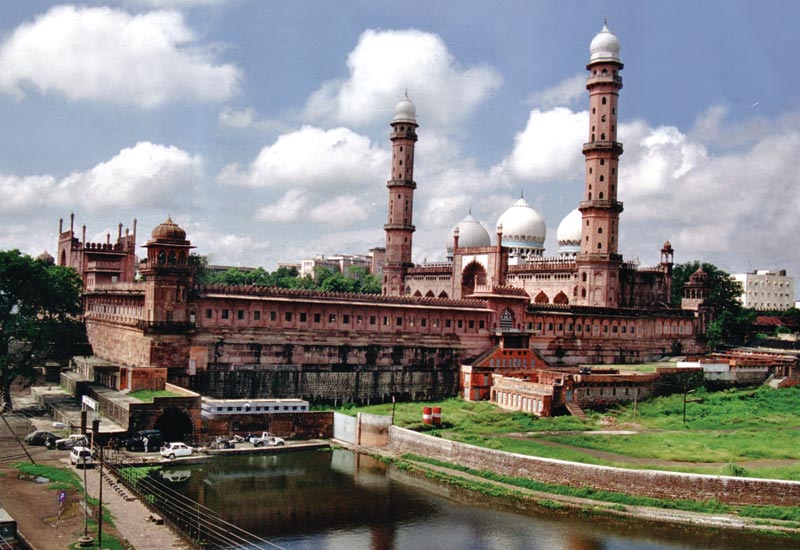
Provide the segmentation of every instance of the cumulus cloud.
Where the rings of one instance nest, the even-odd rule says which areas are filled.
[[[279,223],[295,221],[307,210],[308,198],[305,191],[301,189],[291,189],[284,194],[278,201],[272,204],[259,208],[254,216],[256,220],[272,223]]]
[[[462,67],[453,57],[440,37],[435,34],[410,29],[389,31],[367,30],[362,34],[357,45],[347,58],[349,76],[345,79],[326,82],[309,97],[305,109],[306,116],[316,119],[355,125],[362,125],[389,119],[392,108],[406,88],[424,117],[426,126],[451,127],[468,114],[501,84],[502,80],[498,72],[490,66]]]
[[[140,142],[133,147],[124,149],[111,159],[83,172],[76,172],[60,180],[50,175],[20,177],[0,174],[0,210],[17,214],[33,212],[45,207],[61,208],[67,205],[80,206],[92,210],[108,207],[128,207],[145,206],[166,207],[183,205],[202,176],[203,172],[203,160],[176,147]]]
[[[621,138],[626,144],[626,152],[620,165],[620,198],[625,201],[625,212],[622,217],[622,240],[638,252],[644,245],[643,240],[659,233],[670,240],[684,258],[697,258],[738,263],[741,270],[745,261],[765,262],[784,257],[788,247],[800,230],[800,219],[796,214],[800,206],[794,165],[800,153],[800,132],[787,127],[760,138],[750,146],[726,153],[710,154],[704,144],[675,128],[666,126],[653,128],[639,121],[620,127]]]
[[[389,153],[373,144],[369,138],[346,128],[336,128],[327,130],[305,125],[299,130],[279,136],[274,144],[264,147],[253,162],[244,170],[234,164],[226,166],[221,172],[218,179],[223,183],[262,187],[298,187],[321,188],[333,186],[337,188],[369,186],[380,180],[381,175],[388,176],[390,157]]]
[[[570,106],[578,100],[584,100],[586,93],[586,76],[583,74],[577,74],[573,76],[563,80],[554,86],[537,92],[531,95],[528,99],[528,103],[534,106],[544,108],[548,108],[556,106]]]
[[[326,224],[345,225],[363,220],[368,217],[368,212],[364,203],[357,197],[350,195],[343,195],[336,197],[331,201],[319,205],[311,209],[309,213],[310,219],[318,223]]]
[[[24,23],[12,32],[0,45],[0,90],[23,97],[30,87],[43,93],[57,92],[72,100],[96,100],[137,105],[142,108],[151,108],[173,100],[218,101],[229,99],[238,92],[241,71],[234,64],[217,64],[210,51],[201,46],[179,12],[157,11],[134,15],[107,7],[86,8],[66,5],[54,7],[31,22]]]
[[[544,181],[570,174],[579,173],[583,166],[582,144],[585,140],[588,124],[588,112],[574,112],[564,106],[545,111],[537,109],[531,111],[526,127],[515,136],[513,149],[509,156],[496,167],[496,173],[504,173],[515,179],[535,181]]]

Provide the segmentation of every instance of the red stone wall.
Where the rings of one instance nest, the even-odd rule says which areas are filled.
[[[92,347],[94,355],[103,359],[114,362],[122,366],[147,366],[151,365],[150,348],[151,344],[150,338],[145,336],[140,329],[130,326],[102,320],[87,318],[85,322],[88,339]]]
[[[796,506],[800,499],[800,482],[692,474],[647,470],[634,470],[583,464],[502,452],[450,441],[392,426],[389,431],[389,448],[398,454],[413,453],[476,469],[493,471],[502,475],[528,478],[543,482],[578,487],[585,487],[663,499],[716,500],[727,504],[742,505],[767,505]]]

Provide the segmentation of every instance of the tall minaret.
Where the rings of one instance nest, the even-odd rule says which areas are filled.
[[[395,106],[395,115],[391,123],[392,129],[391,139],[392,143],[392,172],[387,184],[389,192],[388,213],[388,223],[384,225],[386,236],[386,257],[383,269],[383,294],[393,296],[405,295],[405,277],[408,269],[413,266],[411,261],[412,253],[412,237],[416,227],[412,224],[413,204],[413,196],[416,184],[413,180],[414,150],[417,137],[416,108],[406,94]]]
[[[618,160],[623,151],[621,143],[617,142],[617,111],[619,91],[622,87],[622,80],[618,73],[624,67],[619,58],[620,45],[618,39],[604,23],[603,30],[592,39],[590,50],[591,55],[587,68],[590,72],[587,82],[590,100],[589,140],[583,147],[586,168],[585,193],[579,207],[582,216],[581,235],[581,247],[577,257],[580,291],[576,302],[583,305],[610,307],[618,307],[620,291],[619,275],[622,258],[618,252],[619,216],[624,207],[617,199]]]

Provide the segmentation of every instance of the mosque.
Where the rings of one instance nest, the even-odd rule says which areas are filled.
[[[470,215],[456,224],[450,235],[445,263],[412,263],[415,146],[418,128],[415,105],[406,96],[397,104],[391,124],[392,154],[381,296],[264,287],[197,284],[188,256],[193,247],[182,228],[169,219],[152,230],[137,270],[144,280],[134,278],[136,232],[118,230],[117,242],[87,243],[77,237],[72,218],[68,229],[59,228],[58,263],[75,267],[84,279],[84,319],[94,358],[78,362],[78,378],[122,392],[180,386],[214,398],[300,398],[319,403],[438,399],[461,393],[465,398],[492,398],[499,404],[544,415],[567,403],[638,395],[642,385],[656,382],[581,374],[579,365],[647,362],[669,354],[702,352],[708,282],[698,275],[691,282],[684,308],[669,307],[673,251],[668,241],[662,246],[660,264],[646,269],[624,260],[618,249],[619,219],[624,207],[617,198],[618,166],[623,147],[617,140],[617,107],[622,84],[619,40],[605,27],[591,42],[587,84],[590,112],[587,140],[583,147],[586,171],[583,198],[558,226],[558,255],[544,255],[546,228],[542,218],[522,197],[498,218],[494,238]],[[199,412],[191,410],[197,430]],[[504,379],[505,390],[494,387]]]
[[[619,39],[605,26],[591,43],[587,87],[589,91],[590,117],[587,142],[583,146],[586,169],[584,196],[578,207],[567,214],[557,228],[558,256],[544,256],[546,225],[541,215],[521,197],[497,219],[495,245],[486,229],[470,214],[453,228],[447,247],[447,263],[415,265],[411,263],[413,193],[416,186],[413,176],[417,121],[414,104],[406,96],[397,104],[392,125],[393,160],[392,177],[389,181],[389,219],[386,225],[386,254],[383,286],[384,294],[460,298],[488,288],[508,286],[524,290],[534,304],[577,305],[599,307],[659,307],[669,303],[673,251],[669,242],[663,243],[660,265],[642,269],[633,263],[624,261],[618,250],[619,218],[624,206],[617,199],[618,163],[624,148],[617,140],[617,109],[622,82]]]

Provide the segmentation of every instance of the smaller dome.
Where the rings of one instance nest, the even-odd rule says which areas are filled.
[[[582,230],[581,224],[582,220],[582,213],[577,209],[573,209],[560,223],[557,230],[557,239],[559,244],[576,242],[580,243]]]
[[[452,253],[454,248],[454,232],[458,228],[459,238],[459,248],[486,247],[491,246],[491,240],[488,231],[470,214],[461,221],[450,232],[447,248],[448,253]]]
[[[619,62],[620,43],[617,37],[608,29],[605,23],[602,29],[593,39],[590,46],[590,63],[605,61],[610,61]]]
[[[182,241],[186,241],[186,232],[179,226],[172,221],[170,216],[166,221],[154,228],[151,235],[153,240]]]
[[[395,123],[400,122],[404,122],[416,124],[416,108],[413,102],[408,97],[407,92],[402,99],[395,105],[395,115],[392,122]]]
[[[47,250],[46,249],[43,253],[36,257],[36,259],[45,263],[49,265],[51,265],[55,263],[55,261],[54,257],[47,252]]]

